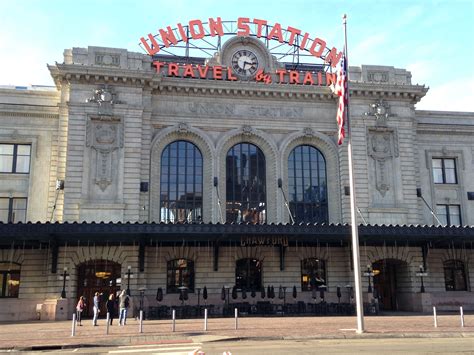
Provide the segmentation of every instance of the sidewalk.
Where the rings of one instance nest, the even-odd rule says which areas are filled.
[[[263,340],[282,339],[338,339],[363,337],[378,338],[409,337],[474,337],[474,315],[465,315],[465,327],[461,328],[459,315],[438,315],[438,328],[434,327],[433,317],[429,315],[399,315],[395,316],[377,316],[365,317],[366,332],[360,335],[355,333],[356,317],[251,317],[238,319],[238,329],[235,330],[235,318],[213,318],[208,320],[208,330],[204,331],[204,319],[176,320],[175,332],[172,332],[172,320],[152,320],[143,322],[143,333],[139,334],[139,321],[129,320],[125,327],[119,327],[115,324],[109,328],[109,335],[106,335],[106,323],[104,319],[99,320],[99,326],[93,327],[90,320],[83,321],[83,326],[76,328],[76,336],[71,336],[72,321],[50,322],[6,323],[0,324],[0,349],[52,349],[64,347],[103,346],[174,342],[203,342],[227,339],[259,339]]]

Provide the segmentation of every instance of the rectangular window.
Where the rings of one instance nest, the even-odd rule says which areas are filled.
[[[433,175],[433,179],[435,184],[457,184],[456,164],[455,159],[451,158],[432,158]]]
[[[19,293],[20,277],[20,270],[0,270],[0,298],[18,298]]]
[[[29,173],[30,165],[31,145],[19,144],[0,144],[0,173],[20,173],[25,174]]]
[[[436,206],[437,210],[437,216],[440,221],[442,225],[453,226],[460,226],[461,224],[461,217],[460,206],[458,205],[438,205]]]
[[[0,198],[0,222],[6,222],[4,223],[10,222],[14,223],[21,222],[26,222],[27,200],[26,198]]]

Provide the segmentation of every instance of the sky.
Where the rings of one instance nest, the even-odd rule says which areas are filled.
[[[149,33],[156,34],[158,29],[199,19],[204,22],[211,17],[231,21],[241,17],[266,19],[269,24],[278,22],[285,28],[290,25],[325,40],[329,47],[343,48],[342,14],[347,14],[347,21],[349,62],[351,66],[370,65],[381,65],[407,69],[412,72],[412,83],[425,85],[431,89],[416,107],[423,110],[474,111],[474,0],[327,0],[257,1],[253,0],[223,1],[202,0],[196,1],[175,0],[171,1],[109,0],[94,1],[88,0],[67,1],[63,0],[0,0],[0,85],[54,85],[46,65],[63,61],[63,52],[65,48],[95,46],[124,48],[130,51],[143,52],[138,44],[141,37]]]

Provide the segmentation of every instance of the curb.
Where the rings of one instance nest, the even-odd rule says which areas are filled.
[[[272,336],[256,337],[232,337],[209,335],[190,336],[188,339],[169,339],[157,341],[156,344],[176,343],[209,342],[242,341],[246,341],[250,340],[254,341],[297,340],[330,340],[334,339],[345,340],[368,339],[413,338],[474,338],[474,333],[442,332],[434,333],[374,333],[352,334],[343,334],[339,335],[335,334],[322,334],[314,336],[290,336],[276,337]],[[123,338],[122,341],[114,341],[107,343],[92,343],[37,345],[2,348],[0,346],[0,351],[35,351],[58,350],[64,350],[76,348],[93,348],[112,347],[120,345],[124,345]],[[129,344],[140,344],[140,342],[130,342]]]

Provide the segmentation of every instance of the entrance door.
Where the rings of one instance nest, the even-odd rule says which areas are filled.
[[[389,260],[385,260],[379,261],[373,264],[372,268],[374,274],[373,279],[375,294],[374,296],[378,298],[380,310],[398,310],[397,299],[397,275],[396,271],[397,265],[402,264],[396,260]]]
[[[120,288],[121,268],[120,264],[111,261],[103,260],[91,260],[78,266],[78,276],[77,297],[83,295],[86,299],[86,308],[83,314],[86,317],[93,317],[93,298],[95,293],[97,292],[102,293],[100,307],[100,315],[105,316],[107,314],[105,304],[110,294],[112,293],[116,295]]]

